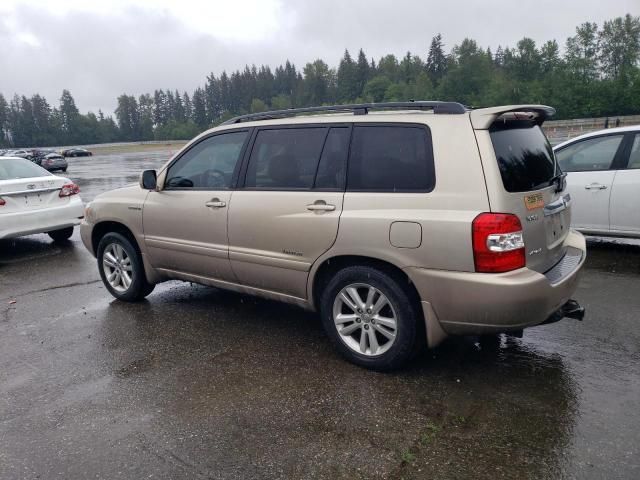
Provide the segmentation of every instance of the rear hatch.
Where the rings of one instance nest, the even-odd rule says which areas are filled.
[[[491,211],[514,214],[519,218],[523,231],[527,267],[542,273],[550,269],[564,256],[566,249],[564,242],[570,230],[571,201],[569,195],[562,190],[564,182],[552,149],[540,125],[554,111],[548,107],[533,106],[505,107],[507,111],[497,111],[489,116],[476,116],[475,122],[472,114],[472,122],[475,128],[486,177]]]

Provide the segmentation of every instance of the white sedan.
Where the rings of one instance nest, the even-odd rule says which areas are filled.
[[[554,147],[555,154],[562,171],[567,173],[567,187],[572,199],[572,226],[585,233],[597,235],[640,238],[640,126],[631,126],[597,131],[577,137]]]
[[[55,241],[64,241],[71,237],[74,227],[80,223],[84,213],[83,203],[80,198],[78,186],[66,178],[53,175],[40,166],[22,158],[0,157],[0,239],[17,237],[39,233],[46,233]]]

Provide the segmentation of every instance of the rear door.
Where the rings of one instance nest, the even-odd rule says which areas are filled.
[[[640,201],[640,134],[628,134],[627,143],[632,144],[629,150],[628,161],[625,168],[617,171],[611,192],[610,209],[610,226],[612,234],[619,233],[630,233],[634,235],[640,235]]]
[[[573,199],[572,225],[576,228],[587,231],[596,231],[607,232],[610,228],[609,208],[611,197],[612,188],[623,150],[623,134],[613,134],[583,139],[557,149],[555,154],[562,171],[567,173],[567,190]]]
[[[229,253],[232,268],[240,283],[252,287],[277,292],[305,299],[308,272],[313,262],[335,242],[343,202],[346,164],[351,127],[347,126],[303,126],[292,127],[270,127],[257,130],[248,162],[243,173],[244,187],[234,192],[229,214]]]
[[[569,195],[559,189],[553,178],[559,174],[552,149],[537,121],[531,119],[531,115],[521,115],[510,113],[498,117],[488,130],[477,130],[476,135],[480,149],[487,182],[490,205],[493,212],[510,213],[517,215],[522,226],[526,251],[527,267],[540,272],[545,272],[558,262],[565,253],[564,241],[570,229],[571,200]]]

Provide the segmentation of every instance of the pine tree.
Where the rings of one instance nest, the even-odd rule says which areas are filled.
[[[192,102],[187,92],[185,91],[182,96],[182,102],[184,107],[184,111],[185,121],[189,121],[192,119],[193,113],[193,109]]]
[[[354,101],[359,96],[358,87],[357,68],[348,51],[349,50],[345,50],[343,57],[340,62],[337,73],[337,99],[339,102],[346,103]]]
[[[363,49],[360,49],[359,51],[357,63],[356,68],[356,81],[357,85],[356,96],[359,97],[363,94],[364,88],[366,84],[370,78],[370,68],[369,63]]]
[[[4,96],[0,92],[0,146],[5,146],[8,142],[6,141],[7,129],[7,124],[9,111],[9,107],[7,102]]]
[[[192,118],[194,122],[200,129],[204,129],[208,125],[207,116],[205,93],[199,86],[194,92],[192,97],[193,111]]]
[[[81,139],[77,137],[77,127],[79,112],[71,93],[65,89],[62,93],[60,100],[60,112],[61,126],[63,133],[63,143],[69,144],[74,143],[82,143]]]
[[[444,53],[444,45],[442,41],[442,37],[439,32],[432,40],[429,50],[426,64],[426,68],[431,80],[434,84],[438,84],[447,72],[447,61],[446,56]]]

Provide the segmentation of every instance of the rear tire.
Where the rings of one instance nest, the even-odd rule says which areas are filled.
[[[105,286],[114,297],[120,300],[130,302],[140,301],[152,292],[156,285],[147,282],[141,256],[134,244],[126,237],[120,233],[112,232],[103,236],[98,245],[97,253],[98,267],[101,278]]]
[[[67,241],[72,235],[74,230],[74,226],[65,228],[49,232],[48,234],[54,242],[59,243]]]
[[[321,296],[320,303],[321,316],[324,328],[335,347],[349,361],[360,366],[379,371],[390,371],[398,368],[411,358],[423,343],[423,330],[418,322],[422,321],[413,298],[401,288],[399,281],[390,274],[368,266],[354,266],[338,271],[328,283]]]

